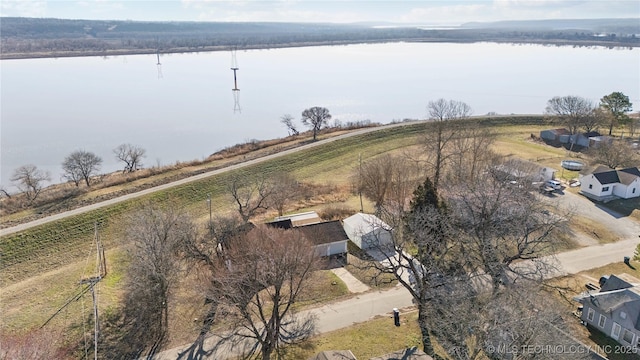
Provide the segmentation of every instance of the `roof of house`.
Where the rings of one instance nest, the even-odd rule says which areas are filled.
[[[433,360],[433,358],[415,347],[411,347],[413,348],[409,348],[391,353],[378,357],[371,358],[370,360]]]
[[[593,174],[594,176],[598,181],[599,182],[604,185],[606,184],[610,184],[619,183],[620,181],[618,174],[615,170],[610,171],[595,173]]]
[[[332,221],[296,227],[296,229],[302,231],[306,238],[315,245],[325,244],[340,241],[345,241],[349,239],[343,228],[339,220]]]
[[[343,220],[344,224],[349,225],[352,229],[356,229],[364,234],[381,228],[386,230],[390,230],[392,228],[389,226],[376,216],[371,214],[357,213]]]
[[[277,217],[274,222],[285,220],[290,220],[293,226],[299,226],[316,223],[322,222],[322,220],[319,216],[315,211],[306,212],[288,215]]]
[[[614,321],[628,328],[635,328],[640,330],[640,280],[627,274],[620,275],[610,275],[601,288],[599,292],[582,295],[577,300],[584,304],[588,302],[593,307],[598,308],[601,312],[606,314]]]
[[[619,170],[621,172],[626,173],[640,177],[640,169],[637,167],[631,167],[627,168]]]
[[[323,351],[308,360],[357,360],[353,353],[349,350],[329,350],[327,351]]]
[[[583,168],[580,172],[581,175],[589,175],[598,173],[611,171],[614,170],[609,167],[604,165],[599,164],[597,165],[591,166]]]
[[[639,281],[634,281],[630,279],[624,277],[625,274],[618,276],[611,274],[602,286],[599,292],[606,292],[625,289],[633,287],[635,283],[636,284],[640,283],[640,280],[635,279]]]
[[[619,183],[627,185],[631,184],[635,180],[640,177],[640,170],[636,167],[632,167],[618,170],[612,169],[604,165],[600,165],[595,168],[590,169],[580,173],[586,175],[592,174],[602,185]]]
[[[282,220],[276,220],[269,222],[266,223],[267,226],[276,228],[285,229],[289,229],[293,227],[293,225],[291,219],[284,219]]]

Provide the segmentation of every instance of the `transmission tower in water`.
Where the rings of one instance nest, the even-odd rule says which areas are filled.
[[[163,78],[162,69],[161,65],[162,65],[160,61],[159,50],[157,50],[157,63],[158,79],[159,79]]]
[[[241,112],[240,104],[239,99],[239,90],[240,90],[237,85],[237,70],[239,70],[237,62],[236,53],[236,49],[232,49],[231,51],[232,55],[231,70],[233,71],[234,81],[234,87],[232,90],[233,95],[234,99],[234,113],[239,112],[237,113]]]

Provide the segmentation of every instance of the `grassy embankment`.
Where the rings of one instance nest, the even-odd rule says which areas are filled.
[[[359,208],[355,197],[349,193],[349,176],[357,166],[359,153],[365,161],[383,153],[411,148],[424,130],[425,123],[418,123],[341,140],[229,173],[219,175],[91,212],[0,238],[0,250],[3,255],[0,278],[2,285],[4,319],[1,331],[21,331],[41,324],[74,292],[75,284],[80,277],[90,271],[85,269],[84,263],[92,248],[94,221],[100,223],[103,242],[110,251],[108,255],[110,274],[101,285],[102,297],[101,308],[105,309],[117,303],[119,292],[118,285],[128,261],[123,245],[125,237],[121,230],[123,216],[147,202],[182,208],[203,221],[209,216],[205,200],[211,193],[216,214],[229,211],[231,205],[225,194],[225,185],[234,174],[241,173],[248,177],[254,174],[269,174],[281,171],[290,172],[300,181],[321,184],[330,183],[333,189],[331,194],[322,194],[294,208],[317,209],[336,203],[355,209]],[[536,160],[543,165],[557,163],[563,158],[564,150],[549,148],[530,141],[530,133],[536,133],[541,129],[540,118],[531,118],[516,126],[503,125],[511,120],[506,118],[494,127],[498,135],[497,150],[505,154]],[[185,335],[174,337],[172,343],[178,344],[190,338],[197,325],[194,320],[201,305],[175,311],[174,315],[177,325],[174,333],[184,330]],[[78,321],[68,312],[56,326],[66,326]],[[183,301],[202,301],[192,292],[178,292]],[[274,215],[269,212],[262,217]]]

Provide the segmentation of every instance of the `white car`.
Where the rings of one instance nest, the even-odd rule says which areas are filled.
[[[560,190],[562,187],[560,182],[556,180],[547,180],[545,184],[547,186],[549,186],[556,190]]]

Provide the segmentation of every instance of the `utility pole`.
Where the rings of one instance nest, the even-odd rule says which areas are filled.
[[[94,319],[94,360],[97,360],[98,346],[99,323],[98,316],[98,296],[95,288],[97,284],[106,274],[106,261],[104,255],[104,250],[101,245],[98,230],[98,225],[96,221],[94,225],[96,248],[96,276],[91,277],[80,280],[80,284],[87,284],[91,292],[92,296]]]
[[[209,211],[209,229],[210,235],[212,232],[212,205],[211,194],[208,194],[207,198],[207,202]]]
[[[360,212],[363,212],[363,208],[362,191],[362,155],[360,152],[359,157],[359,181],[358,188],[360,203]]]

